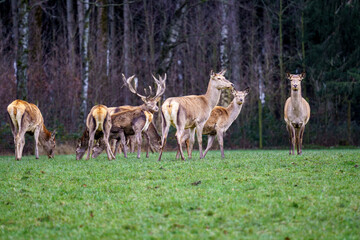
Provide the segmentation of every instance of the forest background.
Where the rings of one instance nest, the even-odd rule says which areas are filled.
[[[226,76],[240,90],[250,86],[251,91],[247,98],[240,116],[228,131],[224,141],[227,148],[271,148],[288,146],[288,140],[283,114],[283,107],[286,99],[290,94],[289,80],[285,78],[286,72],[307,72],[302,84],[302,95],[309,101],[311,108],[311,119],[305,131],[304,142],[309,146],[359,145],[360,119],[360,0],[318,0],[314,1],[296,0],[180,0],[176,1],[166,0],[77,0],[56,1],[28,0],[2,0],[0,6],[0,149],[2,153],[13,152],[13,139],[8,122],[6,107],[14,99],[19,98],[37,104],[42,112],[46,125],[50,130],[57,129],[57,144],[72,143],[84,129],[84,119],[91,107],[100,103],[108,106],[141,105],[141,100],[124,87],[121,75],[137,75],[139,90],[154,84],[150,74],[167,74],[167,88],[162,100],[169,97],[204,93],[207,87],[210,70],[218,71],[227,68]],[[231,94],[224,91],[219,105],[226,106],[231,100]],[[28,143],[26,151],[32,151],[33,146]],[[157,115],[155,124],[160,125],[160,119]],[[173,137],[169,145],[174,147],[175,142]]]

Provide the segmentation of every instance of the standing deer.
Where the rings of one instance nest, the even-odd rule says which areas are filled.
[[[112,115],[111,116],[112,124],[111,135],[110,139],[120,139],[117,143],[115,149],[117,149],[121,142],[123,146],[124,157],[127,157],[126,136],[135,135],[136,142],[138,147],[137,152],[137,158],[140,158],[141,153],[142,133],[147,131],[152,121],[153,117],[153,113],[158,111],[157,103],[164,92],[166,87],[166,73],[164,78],[160,77],[158,79],[152,76],[157,86],[157,90],[155,96],[152,97],[152,91],[150,87],[150,95],[146,96],[142,95],[137,92],[136,88],[133,87],[131,83],[135,76],[131,76],[127,80],[123,73],[123,80],[131,92],[135,94],[141,98],[144,104],[137,106],[125,106],[121,107],[111,108]],[[102,143],[96,150],[98,153],[103,148]]]
[[[245,98],[248,94],[251,89],[247,88],[242,91],[237,91],[233,90],[232,93],[234,97],[233,101],[226,107],[217,106],[212,110],[209,118],[205,124],[203,130],[203,135],[208,135],[208,140],[207,147],[204,153],[204,158],[211,147],[214,141],[215,137],[217,137],[219,144],[221,152],[221,157],[224,158],[223,139],[223,135],[232,124],[236,120],[240,113],[245,102]],[[188,149],[190,148],[189,139],[191,138],[189,129],[188,128],[183,136],[182,142],[186,144],[189,158],[191,159],[192,149]],[[178,150],[176,157],[177,159],[179,156],[179,152]]]
[[[286,77],[291,81],[291,96],[286,101],[284,108],[284,119],[287,126],[287,130],[289,134],[290,144],[291,144],[289,154],[294,156],[295,144],[297,148],[297,154],[300,155],[302,154],[302,145],[303,137],[305,126],[308,122],[310,117],[310,107],[307,101],[302,97],[301,92],[301,82],[305,77],[305,73],[299,74],[293,74],[287,73]]]
[[[40,142],[47,154],[49,158],[53,158],[54,154],[54,150],[56,146],[55,137],[55,130],[52,134],[46,129],[42,115],[40,111],[36,105],[27,102],[22,100],[15,100],[9,106],[8,104],[7,110],[10,122],[12,133],[14,137],[15,149],[15,160],[21,160],[22,156],[23,148],[25,144],[25,132],[34,133],[35,145],[35,154],[37,160],[39,158],[38,147]]]
[[[92,150],[96,134],[102,133],[104,143],[105,143],[107,155],[109,160],[116,159],[112,152],[108,140],[109,140],[110,130],[112,125],[111,120],[110,114],[107,107],[103,105],[95,105],[91,110],[87,117],[86,124],[87,129],[85,131],[82,137],[79,141],[76,151],[76,159],[79,160],[81,159],[87,148],[87,155],[86,160],[89,160]]]
[[[233,84],[225,78],[224,74],[227,70],[223,70],[218,73],[213,73],[211,70],[210,78],[206,94],[204,95],[194,95],[179,97],[175,97],[169,98],[163,103],[161,111],[162,115],[162,143],[158,160],[160,162],[165,145],[170,125],[176,126],[176,136],[178,144],[178,148],[180,152],[182,160],[184,159],[181,140],[185,129],[190,129],[190,136],[189,147],[192,148],[194,142],[195,128],[196,128],[200,154],[200,159],[203,158],[202,145],[202,134],[204,125],[210,116],[211,111],[217,104],[220,98],[222,88],[223,89],[233,89]]]

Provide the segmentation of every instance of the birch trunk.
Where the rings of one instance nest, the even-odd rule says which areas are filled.
[[[14,60],[13,64],[14,70],[14,76],[16,80],[17,78],[17,58],[18,40],[18,4],[17,0],[11,0],[12,15],[13,33],[13,42],[15,43],[14,46]]]
[[[27,99],[28,91],[27,85],[28,81],[27,71],[28,69],[28,54],[29,32],[29,26],[28,22],[29,18],[29,11],[28,0],[21,0],[19,5],[18,12],[19,19],[18,24],[18,31],[17,54],[17,60],[16,67],[17,71],[16,75],[17,85],[17,98],[25,100]]]
[[[222,19],[221,34],[220,51],[220,55],[221,69],[229,69],[228,48],[228,35],[229,31],[228,20],[228,4],[229,4],[227,0],[224,0],[221,5],[221,15]],[[230,103],[231,99],[230,100],[231,94],[229,90],[223,90],[221,94],[220,102],[220,105],[226,107]]]
[[[184,0],[186,1],[181,1],[181,3],[177,2],[176,5],[176,10],[174,14],[170,23],[169,29],[168,32],[167,37],[164,41],[164,43],[161,51],[160,64],[157,73],[161,74],[161,75],[167,72],[171,65],[173,57],[173,53],[174,49],[178,44],[179,34],[180,36],[180,30],[182,26],[185,13],[187,9],[188,1]]]
[[[82,89],[81,100],[80,117],[84,122],[87,111],[88,91],[89,85],[89,60],[88,47],[89,41],[90,15],[89,2],[78,2],[78,6],[80,6],[79,11],[79,29],[84,31],[78,35],[82,36],[81,43],[81,49],[80,47],[81,53],[81,75]]]

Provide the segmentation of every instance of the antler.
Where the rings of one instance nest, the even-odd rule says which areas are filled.
[[[133,87],[131,83],[131,82],[135,77],[135,75],[132,76],[126,79],[125,75],[123,73],[122,75],[125,86],[126,84],[127,86],[131,92],[135,94],[141,98],[145,98],[147,97],[140,94],[135,90],[137,89]]]
[[[166,79],[167,77],[166,72],[163,79],[159,74],[159,79],[157,79],[153,74],[152,76],[155,81],[155,82],[157,86],[157,88],[156,95],[153,97],[154,99],[164,94],[166,86]]]

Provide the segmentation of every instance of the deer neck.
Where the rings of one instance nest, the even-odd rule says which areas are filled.
[[[302,101],[301,87],[299,85],[299,89],[297,91],[291,90],[291,102],[294,109],[299,109],[301,107]]]
[[[39,135],[39,139],[40,143],[44,146],[46,142],[48,142],[51,136],[51,134],[46,128],[44,124],[43,125],[40,131]]]
[[[231,124],[239,115],[241,111],[243,104],[240,105],[236,103],[235,98],[229,105],[227,108],[227,110],[229,114],[229,123]]]
[[[213,85],[211,79],[210,79],[207,90],[206,94],[204,95],[207,100],[208,100],[209,106],[212,110],[218,103],[220,98],[221,92],[222,91],[218,89],[214,86]]]
[[[142,111],[147,111],[147,109],[145,103],[139,106]]]

